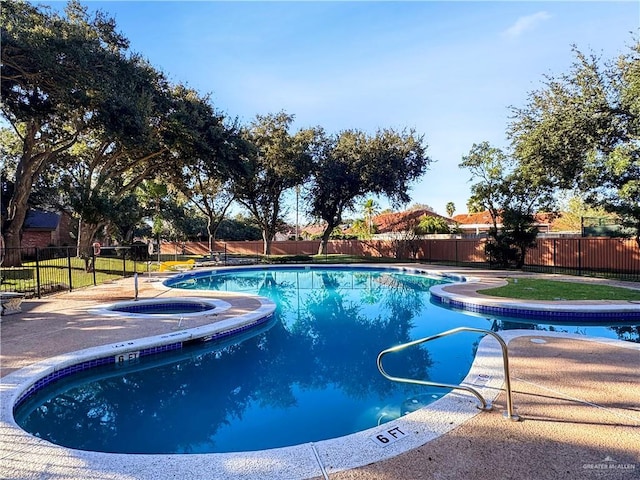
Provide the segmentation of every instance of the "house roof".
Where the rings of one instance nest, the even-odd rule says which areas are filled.
[[[424,209],[417,209],[403,212],[394,212],[381,214],[373,218],[373,222],[377,227],[378,233],[384,233],[405,231],[410,223],[418,223],[423,216],[430,216],[440,218],[450,221],[447,217],[444,217],[432,211]]]
[[[326,227],[326,225],[318,224],[311,224],[301,228],[300,233],[302,235],[308,235],[310,236],[319,235],[323,233]]]
[[[423,216],[430,216],[438,218],[443,218],[449,222],[452,220],[442,216],[432,211],[424,209],[417,209],[403,212],[393,212],[380,214],[374,217],[373,222],[376,226],[377,233],[401,232],[406,230],[409,224],[413,222],[418,223]],[[310,235],[319,235],[323,233],[326,226],[325,224],[312,224],[304,227],[300,233]],[[346,232],[350,232],[350,228],[346,228]]]
[[[22,229],[48,231],[53,231],[57,229],[60,221],[60,214],[56,213],[36,210],[29,210],[26,217]]]
[[[486,211],[475,213],[459,214],[454,216],[453,220],[462,226],[467,225],[491,225],[493,224],[489,210],[484,210]],[[534,215],[535,222],[542,225],[552,223],[554,216],[548,213],[538,213]],[[499,225],[502,221],[500,215],[497,220]]]
[[[454,221],[461,225],[493,224],[489,211],[482,211],[484,212],[461,214],[455,215],[453,218]]]

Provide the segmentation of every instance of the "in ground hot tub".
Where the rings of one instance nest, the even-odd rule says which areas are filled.
[[[139,316],[162,317],[197,317],[215,315],[225,311],[231,307],[229,303],[222,300],[216,299],[189,297],[174,297],[172,298],[153,299],[119,302],[99,307],[90,311],[93,313],[104,315],[131,316],[141,317]]]

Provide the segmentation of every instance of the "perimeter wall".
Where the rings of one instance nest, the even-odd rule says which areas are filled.
[[[526,256],[525,269],[534,269],[548,272],[584,274],[595,273],[608,273],[623,274],[640,281],[640,250],[634,239],[585,237],[587,238],[537,238],[536,247],[529,250]],[[334,240],[329,242],[327,254],[332,255],[338,254],[378,258],[384,257],[405,261],[417,261],[431,263],[488,266],[484,250],[487,238],[473,239],[372,240],[368,241],[352,240]],[[272,255],[314,255],[318,253],[319,241],[280,241],[272,243]],[[213,250],[230,255],[250,255],[261,256],[263,251],[263,241],[244,241],[240,242],[216,242]],[[206,242],[189,242],[183,245],[186,254],[208,254],[208,248]],[[163,253],[173,253],[173,249],[178,247],[174,244],[163,244]]]

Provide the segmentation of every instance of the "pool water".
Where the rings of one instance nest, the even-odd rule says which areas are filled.
[[[461,326],[499,330],[503,328],[548,328],[468,315],[431,304],[428,288],[448,280],[390,270],[289,268],[280,270],[254,270],[181,276],[172,286],[178,288],[238,291],[266,296],[277,303],[275,315],[268,328],[219,343],[212,342],[185,347],[178,352],[156,355],[124,367],[103,366],[49,385],[15,411],[16,421],[27,431],[58,444],[78,449],[128,453],[198,453],[260,450],[338,437],[379,425],[417,409],[446,394],[446,390],[391,382],[382,377],[375,366],[378,353],[385,348]],[[467,375],[481,336],[466,332],[388,356],[384,368],[392,375],[456,384]],[[598,327],[613,337],[616,331],[604,326]],[[557,328],[584,331],[586,326]]]
[[[198,302],[188,301],[174,302],[176,301],[167,301],[163,302],[146,302],[117,304],[110,309],[110,311],[127,313],[131,313],[149,315],[158,315],[181,314],[198,313],[212,310],[216,307],[210,304]]]

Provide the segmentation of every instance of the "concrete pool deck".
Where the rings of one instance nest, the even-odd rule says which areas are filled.
[[[514,403],[521,422],[511,422],[503,419],[504,393],[496,397],[494,411],[479,413],[447,432],[403,453],[359,467],[336,471],[338,461],[320,447],[318,454],[326,474],[318,467],[307,478],[356,479],[394,479],[501,478],[640,479],[640,344],[530,331],[510,334],[509,349]],[[99,317],[87,311],[97,305],[133,299],[133,280],[127,279],[114,283],[24,302],[22,313],[1,317],[1,364],[3,377],[29,365],[57,355],[105,344],[176,331],[176,320],[151,323],[133,318]],[[44,446],[34,448],[17,443],[6,425],[2,425],[0,452],[0,478],[15,479],[40,478],[65,479],[108,478],[121,479],[148,478],[136,462],[110,470],[100,470],[79,459],[48,457]],[[445,287],[450,293],[479,301],[488,300],[477,291],[487,284],[495,285],[514,273],[436,266],[421,265],[420,269],[475,277],[481,281]],[[212,475],[204,463],[184,477],[174,456],[156,456],[155,465],[161,465],[166,478],[234,478],[227,469],[224,477]],[[183,291],[177,293],[157,288],[157,282],[139,281],[139,299],[192,295]],[[228,294],[223,298],[233,306],[225,315],[245,314],[258,306],[255,299]],[[596,308],[640,309],[640,305],[630,302],[585,302]],[[270,478],[268,457],[259,478]],[[236,478],[252,478],[238,465]],[[572,281],[611,282],[571,277]],[[382,448],[379,459],[390,456]],[[187,327],[197,326],[194,318]],[[354,452],[345,451],[340,455],[347,456]],[[622,286],[640,286],[615,282]]]

